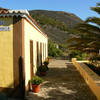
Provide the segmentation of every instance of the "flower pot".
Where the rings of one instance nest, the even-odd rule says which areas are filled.
[[[41,77],[42,76],[46,76],[46,72],[40,72]]]
[[[48,61],[51,62],[52,60],[52,58],[49,58]]]
[[[36,85],[37,84],[32,84],[32,92],[38,93],[40,90],[40,84]]]

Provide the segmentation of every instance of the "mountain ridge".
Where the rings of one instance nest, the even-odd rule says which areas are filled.
[[[82,23],[83,21],[83,20],[74,14],[72,13],[61,11],[56,11],[40,10],[29,10],[30,15],[34,18],[32,19],[35,19],[40,26],[47,35],[48,35],[49,39],[50,39],[55,42],[59,44],[67,43],[66,42],[70,37],[72,37],[72,34],[70,33],[73,33],[73,27],[75,27],[78,23]],[[5,8],[4,8],[0,7],[0,9],[7,9]]]
[[[40,14],[45,15],[52,18],[59,20],[69,24],[70,23],[71,25],[68,26],[73,26],[73,22],[72,25],[71,23],[73,20],[74,24],[76,23],[83,22],[83,20],[74,14],[72,13],[61,11],[56,11],[42,10],[31,10],[29,11],[31,15],[33,15]],[[64,17],[66,17],[66,18],[65,20]],[[69,21],[67,20],[66,19],[69,19]],[[71,19],[72,21],[70,21]],[[68,23],[68,22],[69,22],[69,23]]]
[[[73,33],[73,29],[77,24],[82,23],[83,23],[83,20],[74,14],[72,13],[67,12],[69,13],[62,11],[56,11],[40,10],[30,10],[29,12],[30,14],[37,22],[44,31],[46,34],[47,32],[47,34],[49,38],[50,39],[55,42],[59,44],[63,44],[66,43],[66,42],[69,38],[73,36],[71,33]]]

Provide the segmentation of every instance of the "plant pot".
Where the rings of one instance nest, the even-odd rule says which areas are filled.
[[[37,85],[33,84],[32,85],[32,92],[38,93],[40,90],[40,84]]]
[[[42,76],[46,76],[46,72],[40,72],[41,77]]]
[[[48,58],[48,61],[51,62],[52,60],[52,58]]]

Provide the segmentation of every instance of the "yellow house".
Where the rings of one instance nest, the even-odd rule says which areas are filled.
[[[13,96],[17,96],[17,93],[24,95],[25,91],[28,91],[29,88],[28,85],[29,80],[35,75],[37,71],[37,67],[48,57],[48,39],[47,35],[43,32],[41,30],[37,23],[35,21],[29,14],[27,10],[11,10],[1,9],[0,12],[0,91],[5,93],[8,95]]]

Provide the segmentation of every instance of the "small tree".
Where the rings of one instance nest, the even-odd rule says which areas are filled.
[[[49,40],[48,47],[48,55],[52,57],[57,57],[62,55],[62,51],[58,48],[56,46],[51,40]]]
[[[74,50],[79,50],[79,51],[87,53],[89,56],[91,60],[91,58],[93,59],[95,58],[97,60],[95,57],[99,58],[99,53],[98,55],[100,48],[99,44],[100,46],[100,18],[94,17],[89,17],[85,22],[80,24],[75,27],[75,28],[77,31],[78,32],[77,37],[72,38],[66,42],[69,43],[69,49]],[[91,10],[95,11],[96,13],[100,14],[100,2],[99,4],[98,2],[96,7],[92,7]]]

